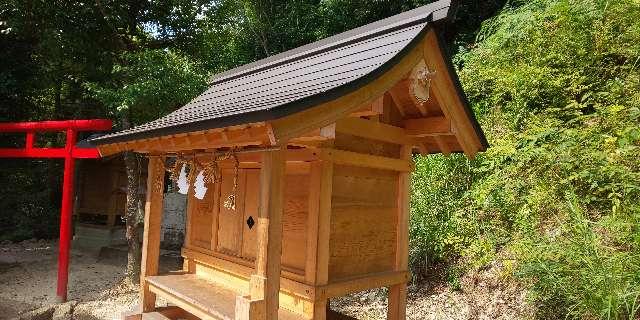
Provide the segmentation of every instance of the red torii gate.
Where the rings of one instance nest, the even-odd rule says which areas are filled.
[[[73,203],[73,188],[75,164],[75,159],[90,159],[99,158],[100,154],[96,148],[79,148],[75,146],[78,132],[83,131],[104,131],[112,129],[112,121],[104,119],[95,119],[91,120],[77,120],[7,123],[0,123],[0,132],[7,133],[26,133],[25,148],[0,148],[0,158],[61,158],[65,159],[61,209],[57,288],[57,297],[60,302],[65,302],[67,298],[67,292],[69,261],[69,251],[72,232],[71,227],[71,222]],[[35,136],[36,132],[54,132],[61,131],[66,132],[66,145],[62,148],[42,148],[34,147]]]

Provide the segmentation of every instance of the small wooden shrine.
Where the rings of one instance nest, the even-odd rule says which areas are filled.
[[[76,193],[76,202],[74,213],[80,223],[97,227],[112,228],[116,227],[120,218],[124,215],[126,203],[126,190],[127,182],[126,169],[122,157],[110,157],[94,160],[83,160],[78,166],[78,185]]]
[[[326,306],[329,299],[368,289],[389,287],[388,318],[405,319],[408,255],[409,192],[413,150],[423,154],[463,152],[470,158],[488,147],[484,136],[467,103],[438,38],[438,20],[446,18],[450,1],[444,0],[216,75],[209,89],[179,110],[150,123],[94,140],[103,155],[129,150],[148,154],[149,159],[141,283],[141,313],[137,317],[145,319],[187,318],[212,319],[324,319],[332,315]],[[167,170],[188,192],[187,234],[183,250],[184,268],[180,273],[158,274],[159,243],[164,177]],[[156,309],[156,296],[162,297],[176,307]]]

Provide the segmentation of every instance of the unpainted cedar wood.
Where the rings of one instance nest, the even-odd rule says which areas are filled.
[[[452,132],[451,121],[443,116],[432,116],[434,117],[429,117],[409,119],[404,120],[404,125],[405,131],[408,136],[415,137],[420,137],[440,135],[450,135]]]
[[[276,319],[279,306],[280,274],[281,266],[280,257],[282,246],[282,218],[284,206],[285,158],[286,143],[283,148],[276,150],[264,152],[260,178],[260,204],[259,217],[257,223],[257,230],[258,248],[255,265],[256,267],[254,275],[264,278],[264,290],[261,295],[252,293],[252,298],[265,300],[267,319]]]
[[[431,82],[436,98],[440,103],[441,107],[446,116],[452,121],[461,145],[467,156],[473,158],[478,151],[482,149],[480,138],[473,127],[472,121],[465,112],[465,107],[461,98],[458,94],[448,67],[440,49],[436,32],[432,30],[427,33],[423,47],[424,53],[424,58],[429,69],[438,72]]]
[[[240,256],[242,240],[242,230],[244,223],[243,216],[237,212],[244,212],[244,190],[246,183],[246,170],[240,170],[238,176],[238,185],[236,197],[236,209],[234,210],[225,207],[224,203],[234,192],[234,169],[222,169],[222,179],[220,187],[219,213],[218,217],[217,244],[216,252],[217,251],[233,256]]]
[[[335,129],[336,133],[337,133],[360,137],[376,141],[380,141],[393,144],[405,144],[410,143],[409,138],[403,128],[390,125],[380,122],[358,118],[345,118],[337,121]]]
[[[345,133],[337,133],[336,138],[333,142],[333,149],[354,152],[360,154],[378,156],[392,158],[398,158],[399,144],[381,141],[377,141],[362,137]],[[362,120],[365,121],[374,122],[370,120]]]
[[[252,266],[229,260],[224,256],[217,255],[197,249],[183,248],[182,253],[183,257],[193,260],[195,267],[194,271],[197,275],[210,281],[220,283],[235,290],[241,294],[249,294],[249,281],[255,269]],[[281,278],[281,292],[306,300],[313,300],[315,292],[311,286],[304,283],[304,278],[290,272],[283,270]]]
[[[340,297],[352,293],[354,293],[370,289],[378,288],[407,282],[409,278],[409,272],[403,271],[392,271],[390,272],[373,273],[365,275],[360,275],[352,278],[348,278],[319,287],[316,289],[320,292],[327,298]]]
[[[409,161],[401,159],[373,155],[355,152],[335,149],[329,149],[325,157],[329,159],[335,164],[357,166],[380,169],[405,172],[412,171],[412,163]]]
[[[332,209],[331,224],[329,277],[331,283],[349,277],[393,270],[394,265],[396,232],[394,228],[395,208],[379,208],[354,206],[336,208]]]
[[[394,215],[396,223],[394,227],[396,234],[395,245],[396,243],[394,271],[408,271],[409,217],[410,177],[410,173],[406,172],[402,172],[398,174],[397,191],[397,204]],[[406,305],[407,287],[406,282],[392,285],[389,289],[387,319],[394,320],[406,318]],[[401,150],[402,158],[409,160],[411,159],[411,146],[407,145]]]
[[[154,156],[149,159],[148,167],[147,190],[145,207],[144,226],[141,266],[141,282],[140,295],[142,310],[144,312],[149,312],[154,311],[156,298],[155,294],[150,291],[146,279],[150,276],[158,275],[158,268],[160,248],[160,235],[162,220],[162,213],[164,182],[164,157],[158,156]]]

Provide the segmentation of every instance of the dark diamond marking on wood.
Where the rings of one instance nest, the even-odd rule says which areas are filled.
[[[250,230],[251,228],[252,230],[252,228],[255,224],[255,222],[252,216],[250,216],[247,220],[246,222]]]

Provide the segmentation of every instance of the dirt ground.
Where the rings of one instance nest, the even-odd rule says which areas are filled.
[[[442,281],[443,277],[440,270],[431,270],[431,276],[409,286],[407,302],[407,319],[418,320],[528,320],[534,318],[535,309],[527,300],[526,296],[527,292],[519,285],[504,278],[501,274],[501,267],[496,265],[485,270],[466,274],[461,278],[461,289],[453,290],[447,283]],[[345,314],[361,320],[386,319],[386,289],[378,289],[364,292],[331,301],[331,308],[340,311]]]
[[[138,302],[138,288],[125,281],[123,272],[126,261],[126,252],[116,250],[103,252],[72,252],[70,267],[68,299],[77,301],[74,311],[74,319],[83,320],[108,320],[117,319],[122,313],[132,309]],[[0,246],[0,319],[12,319],[23,313],[55,302],[57,267],[57,242],[29,240],[17,244],[5,243]],[[179,260],[171,257],[164,257],[161,265],[167,269],[176,270],[179,266]]]
[[[485,271],[463,276],[462,290],[452,290],[445,284],[428,279],[410,287],[408,298],[407,319],[443,319],[450,320],[493,319],[498,320],[507,319],[522,320],[531,318],[533,310],[526,301],[526,292],[516,285],[502,282],[498,274],[500,268],[491,268]],[[12,319],[25,312],[53,303],[55,299],[57,264],[57,244],[52,241],[29,240],[21,243],[0,243],[0,319]],[[126,282],[123,275],[126,256],[123,251],[104,250],[99,253],[73,252],[71,264],[69,287],[69,300],[78,301],[73,313],[73,319],[86,320],[106,320],[119,319],[122,313],[132,309],[138,302],[137,287]],[[359,319],[386,319],[386,300],[384,290],[373,290],[330,301],[331,308]],[[179,266],[179,258],[170,254],[162,257],[161,268],[167,270],[176,270]]]

